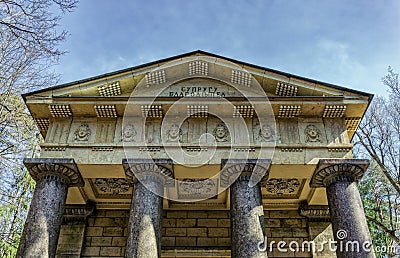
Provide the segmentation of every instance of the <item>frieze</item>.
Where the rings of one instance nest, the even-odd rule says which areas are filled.
[[[258,135],[258,142],[274,142],[276,139],[276,134],[274,129],[269,125],[262,125],[259,130]]]

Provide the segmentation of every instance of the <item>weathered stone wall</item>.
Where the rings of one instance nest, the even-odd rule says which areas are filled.
[[[129,216],[129,210],[97,210],[92,216],[88,217],[85,228],[80,224],[66,224],[62,226],[58,247],[58,258],[65,257],[124,257]],[[163,211],[162,248],[169,258],[172,249],[207,249],[210,256],[210,250],[230,250],[230,218],[229,211]],[[268,238],[268,250],[272,241],[275,241],[272,252],[269,252],[269,257],[313,257],[311,252],[292,252],[282,253],[277,250],[277,242],[282,241],[288,242],[296,241],[300,244],[304,241],[311,240],[316,237],[317,231],[313,230],[317,228],[321,230],[327,227],[329,223],[312,222],[312,229],[306,218],[300,216],[297,211],[265,211],[266,234]],[[333,257],[328,255],[323,257]]]
[[[67,257],[72,258],[76,258],[80,257],[82,250],[84,240],[86,224],[85,222],[70,222],[62,224],[58,241],[57,249],[56,254],[56,258],[65,258]]]
[[[269,252],[267,257],[312,257],[312,252],[293,252],[289,250],[289,243],[293,241],[297,242],[301,245],[303,241],[309,241],[309,236],[308,223],[306,218],[300,216],[297,210],[293,210],[289,211],[264,211],[265,222],[266,230],[266,235],[268,239],[268,244],[267,248]],[[278,244],[281,240],[288,244],[282,247],[289,252],[280,252],[278,249]],[[272,253],[270,251],[272,246]]]

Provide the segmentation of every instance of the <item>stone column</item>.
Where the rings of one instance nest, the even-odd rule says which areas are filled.
[[[128,230],[127,244],[125,257],[129,258],[133,257],[137,258],[152,257],[161,257],[162,202],[165,185],[173,185],[173,172],[171,160],[163,160],[123,159],[123,165],[127,179],[133,184],[133,191]]]
[[[70,186],[84,186],[84,182],[73,159],[30,158],[24,160],[24,164],[28,169],[32,177],[36,181],[36,185],[32,200],[21,238],[16,257],[55,257],[58,239],[63,215],[65,208],[66,197]]]
[[[233,160],[222,160],[221,181],[221,187],[228,187],[230,184],[230,202],[231,224],[231,255],[235,258],[263,258],[267,257],[267,250],[263,251],[262,248],[268,246],[266,242],[264,219],[264,213],[262,203],[261,187],[266,181],[268,177],[270,164],[270,160],[242,160],[237,159]]]
[[[322,159],[318,164],[310,183],[310,187],[326,187],[326,190],[331,217],[332,226],[335,240],[337,243],[336,253],[338,258],[357,257],[375,257],[372,247],[372,243],[366,220],[362,203],[358,189],[357,183],[362,177],[369,164],[369,160],[355,159]]]

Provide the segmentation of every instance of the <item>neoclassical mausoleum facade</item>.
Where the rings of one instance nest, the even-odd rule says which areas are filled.
[[[299,257],[374,257],[369,234],[357,185],[369,164],[368,160],[353,159],[351,139],[372,98],[369,94],[234,60],[202,51],[196,51],[150,63],[26,94],[23,97],[45,140],[41,145],[41,158],[26,158],[23,162],[37,183],[18,251],[18,257]]]

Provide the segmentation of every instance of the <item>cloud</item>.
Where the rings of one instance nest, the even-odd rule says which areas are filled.
[[[318,59],[320,64],[322,63],[325,68],[328,66],[332,70],[341,73],[347,73],[350,71],[358,71],[366,69],[362,64],[358,62],[355,58],[350,55],[351,49],[348,44],[342,42],[326,39],[322,39],[317,42],[317,47],[320,54]]]

